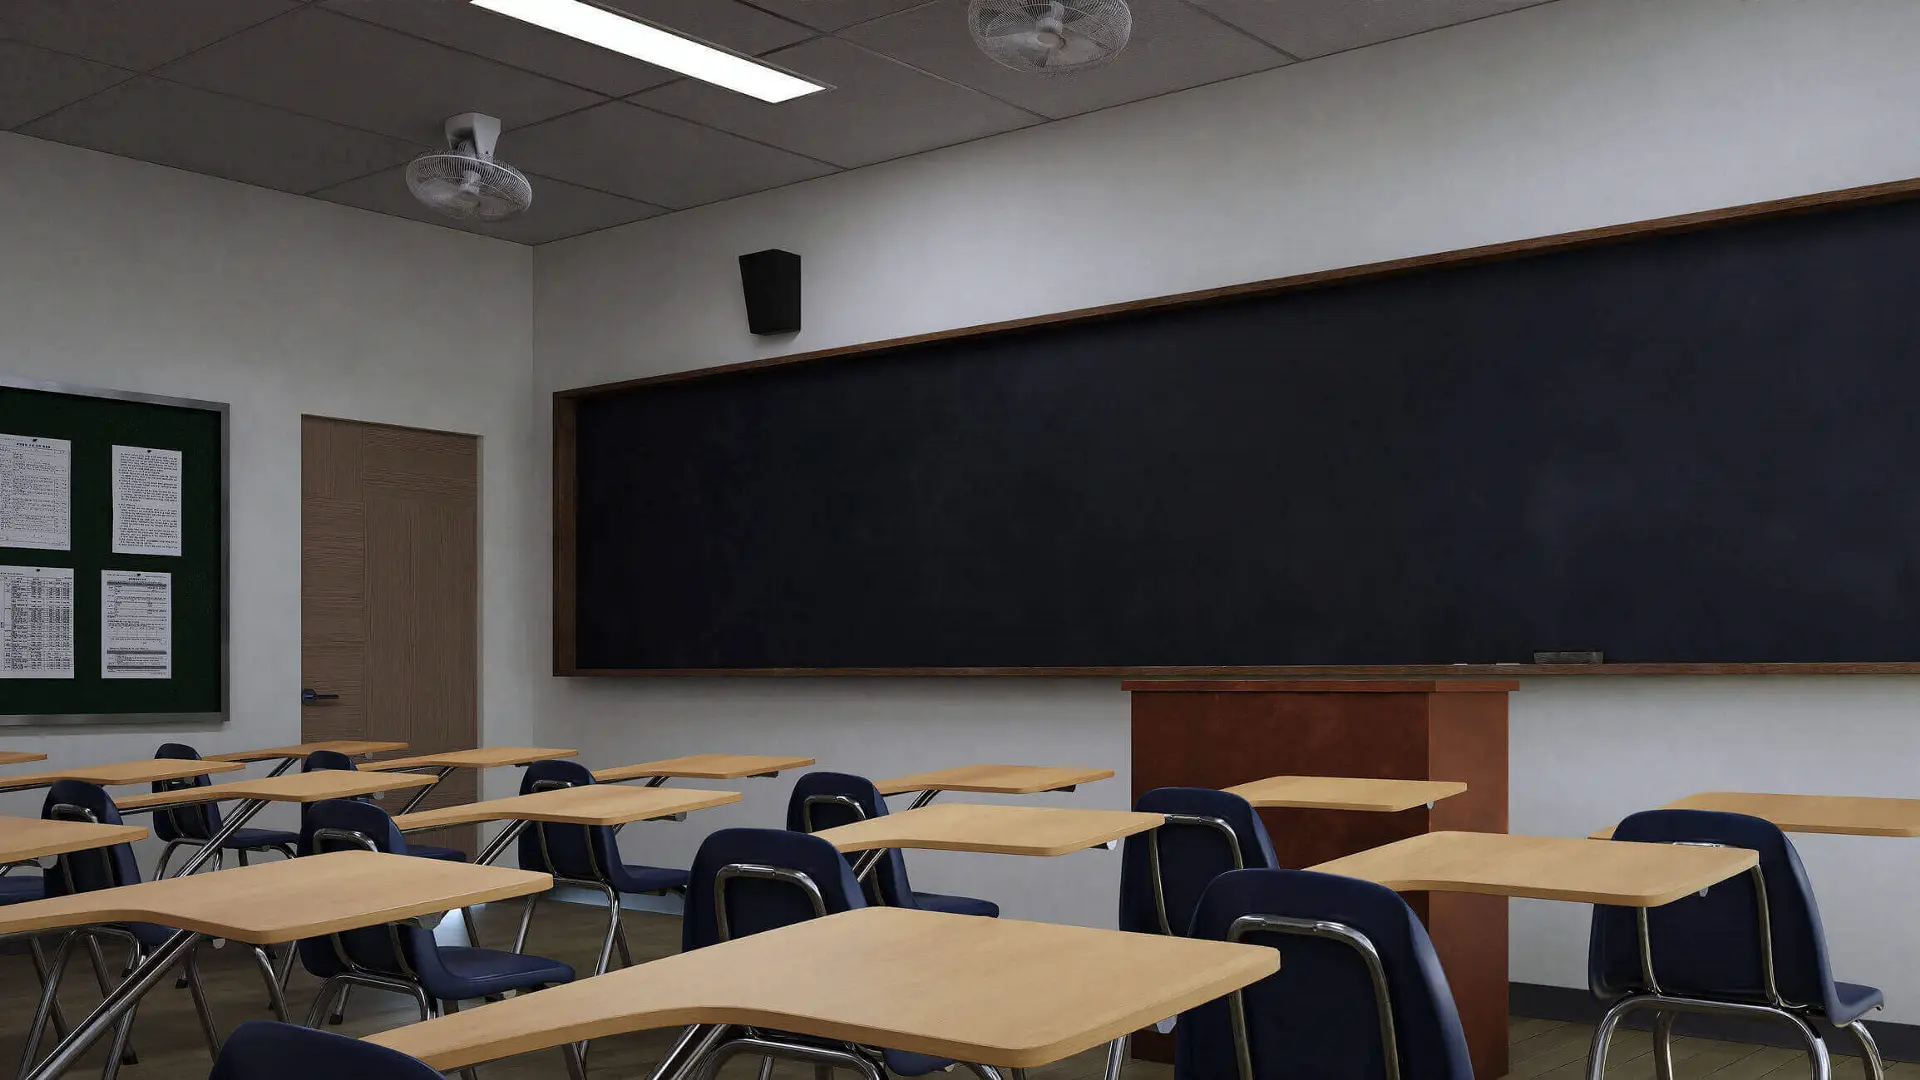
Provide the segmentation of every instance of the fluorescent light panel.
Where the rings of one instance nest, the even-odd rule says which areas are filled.
[[[735,54],[577,0],[471,0],[474,5],[765,101],[778,103],[823,90],[825,86]]]

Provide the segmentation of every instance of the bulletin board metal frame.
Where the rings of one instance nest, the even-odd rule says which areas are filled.
[[[20,390],[211,412],[218,417],[219,519],[217,561],[218,591],[218,618],[219,706],[218,710],[130,712],[0,713],[0,727],[63,727],[85,725],[161,725],[225,723],[230,719],[232,670],[231,656],[230,505],[231,494],[230,471],[231,424],[229,403],[121,390],[0,376],[0,390]],[[76,657],[82,645],[75,641]]]

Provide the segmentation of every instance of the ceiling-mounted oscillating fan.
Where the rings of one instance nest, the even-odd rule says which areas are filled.
[[[968,15],[969,30],[981,51],[1005,67],[1028,73],[1059,74],[1088,69],[1110,61],[1121,52],[1130,38],[1132,23],[1130,10],[1122,0],[970,0]]]
[[[475,112],[450,117],[444,124],[448,150],[427,152],[413,159],[407,166],[406,179],[410,191],[422,204],[451,217],[488,222],[504,220],[525,211],[532,203],[532,185],[520,171],[493,158],[501,127],[499,119]]]

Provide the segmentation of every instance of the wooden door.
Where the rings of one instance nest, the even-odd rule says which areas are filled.
[[[321,695],[338,695],[303,706],[302,741],[345,738],[406,741],[412,754],[477,747],[478,555],[478,439],[473,436],[303,416],[302,421],[302,685]],[[472,801],[476,791],[476,773],[458,769],[436,788],[422,808]],[[410,839],[474,851],[474,827],[411,834]],[[411,796],[404,792],[381,802],[395,811]]]

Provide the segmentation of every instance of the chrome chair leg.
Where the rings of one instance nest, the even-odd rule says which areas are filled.
[[[283,996],[287,987],[293,962],[298,949],[298,941],[288,941],[281,946],[282,952],[277,961],[276,976],[276,982]]]
[[[139,1003],[137,998],[128,1008],[116,1027],[113,1039],[102,1070],[102,1080],[116,1080],[117,1074],[129,1050],[133,1027],[137,1016]],[[125,982],[138,967],[145,954],[144,950],[136,941],[130,943],[128,960],[125,970],[121,973],[120,982]]]
[[[580,1058],[574,1045],[569,1043],[562,1046],[563,1055],[566,1065],[569,1080],[586,1080],[584,1063]]]
[[[762,1057],[757,1076],[757,1080],[771,1080],[775,1065],[775,1059],[770,1056]]]
[[[820,1064],[814,1066],[814,1080],[832,1080],[832,1075],[833,1071],[831,1066]],[[996,1076],[993,1080],[1000,1080]]]
[[[469,945],[476,948],[481,947],[478,929],[470,908],[462,907],[460,912]]]
[[[686,1027],[656,1067],[651,1080],[692,1080],[696,1068],[715,1046],[719,1045],[734,1029],[728,1025],[704,1025],[697,1024]]]
[[[1627,998],[1610,1007],[1596,1028],[1588,1055],[1587,1080],[1605,1080],[1607,1055],[1613,1035],[1624,1015],[1639,1004],[1638,999]]]
[[[1108,1043],[1104,1080],[1120,1080],[1122,1069],[1127,1058],[1130,1044],[1130,1036],[1123,1036]],[[1664,1077],[1660,1080],[1671,1080],[1671,1077]]]
[[[253,946],[250,951],[261,973],[269,995],[269,1005],[277,1021],[287,1023],[287,1008],[274,963],[263,947]]]
[[[964,1063],[964,1067],[981,1080],[1004,1080],[1000,1070],[995,1067],[976,1063]]]
[[[336,975],[325,980],[317,993],[313,1003],[306,1016],[303,1027],[320,1029],[322,1017],[330,1015],[333,1000],[344,984],[340,976]]]
[[[196,1010],[204,1038],[213,1057],[217,1060],[221,1043],[221,1039],[201,982],[199,967],[201,950],[197,945],[189,954],[185,966],[185,976]]]
[[[616,903],[615,926],[615,942],[620,955],[623,968],[634,966],[624,929],[618,915],[618,907]]]
[[[1817,1031],[1809,1025],[1804,1030],[1808,1044],[1812,1079],[1817,1080],[1832,1080],[1832,1071],[1831,1058],[1824,1041]]]
[[[339,991],[338,997],[333,1006],[333,1010],[328,1019],[328,1025],[338,1026],[344,1023],[344,1015],[353,987],[353,983],[343,983]]]
[[[529,894],[526,900],[512,951],[516,953],[524,953],[525,945],[535,907],[540,897],[539,893]]]
[[[1845,1026],[1861,1051],[1866,1080],[1885,1080],[1885,1071],[1884,1062],[1876,1043],[1863,1021],[1857,1019]]]
[[[29,1029],[23,1052],[19,1075],[23,1077],[28,1075],[38,1058],[39,1045],[48,1019],[57,1002],[57,994],[77,932],[69,932],[62,935],[54,953],[38,1006]]]
[[[1656,1080],[1674,1080],[1674,1064],[1672,1056],[1672,1040],[1676,1014],[1672,1012],[1664,1011],[1656,1013],[1652,1041]]]
[[[156,865],[154,876],[154,880],[164,880],[167,876],[167,869],[174,853],[182,845],[184,841],[180,839],[175,839],[167,842],[163,849]]]
[[[107,975],[107,965],[103,951],[96,935],[90,933],[83,933],[91,965],[96,977],[96,981],[103,998],[111,992],[112,986]],[[122,1064],[138,1064],[139,1060],[137,1052],[129,1041],[123,1048]]]
[[[29,954],[40,985],[44,990],[49,977],[48,959],[38,936],[29,936],[28,941]],[[52,1004],[51,1017],[57,1040],[65,1038],[68,1030],[63,1010],[56,999]]]
[[[608,901],[608,925],[594,971],[595,975],[605,974],[609,969],[610,962],[616,939],[620,933],[620,910],[618,894],[609,886],[600,885]]]

